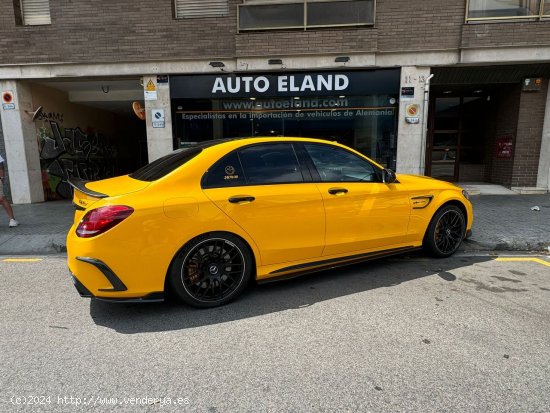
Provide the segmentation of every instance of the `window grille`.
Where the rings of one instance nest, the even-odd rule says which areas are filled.
[[[50,7],[49,0],[20,0],[19,9],[15,11],[20,12],[21,20],[22,25],[46,25],[51,24]]]
[[[215,17],[224,16],[228,15],[228,0],[175,0],[175,15],[176,19],[191,18]]]

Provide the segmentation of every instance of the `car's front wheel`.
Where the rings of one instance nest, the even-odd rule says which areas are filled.
[[[251,253],[247,245],[239,238],[231,234],[214,232],[197,237],[192,240],[181,249],[172,264],[169,276],[172,289],[181,300],[195,307],[204,308],[219,306],[227,303],[235,298],[244,290],[253,272],[253,261]]]
[[[423,245],[425,250],[432,255],[436,257],[448,257],[456,252],[465,236],[466,226],[466,220],[463,211],[455,205],[446,205],[439,209],[434,215],[429,225],[425,235]]]

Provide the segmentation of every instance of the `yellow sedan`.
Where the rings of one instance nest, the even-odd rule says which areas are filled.
[[[107,300],[142,301],[162,300],[169,290],[186,303],[198,307],[211,307],[225,304],[240,295],[250,280],[269,281],[423,248],[434,257],[447,257],[453,254],[471,230],[473,215],[472,206],[465,192],[453,184],[420,176],[397,175],[354,150],[334,142],[303,138],[274,138],[270,137],[211,141],[176,151],[147,165],[130,175],[92,182],[73,179],[75,218],[67,237],[68,265],[76,287],[81,296]]]

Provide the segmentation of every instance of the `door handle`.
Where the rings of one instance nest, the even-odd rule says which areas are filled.
[[[238,196],[233,196],[228,199],[229,202],[232,203],[240,203],[251,202],[255,200],[255,197],[246,195],[236,195]]]
[[[328,190],[329,194],[333,195],[342,194],[348,193],[348,190],[346,188],[336,187],[335,188],[331,188]]]

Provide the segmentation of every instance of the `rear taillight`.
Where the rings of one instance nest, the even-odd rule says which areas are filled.
[[[101,207],[87,212],[79,224],[76,230],[77,236],[84,238],[93,237],[105,232],[121,222],[133,213],[134,209],[130,207],[121,205]]]

